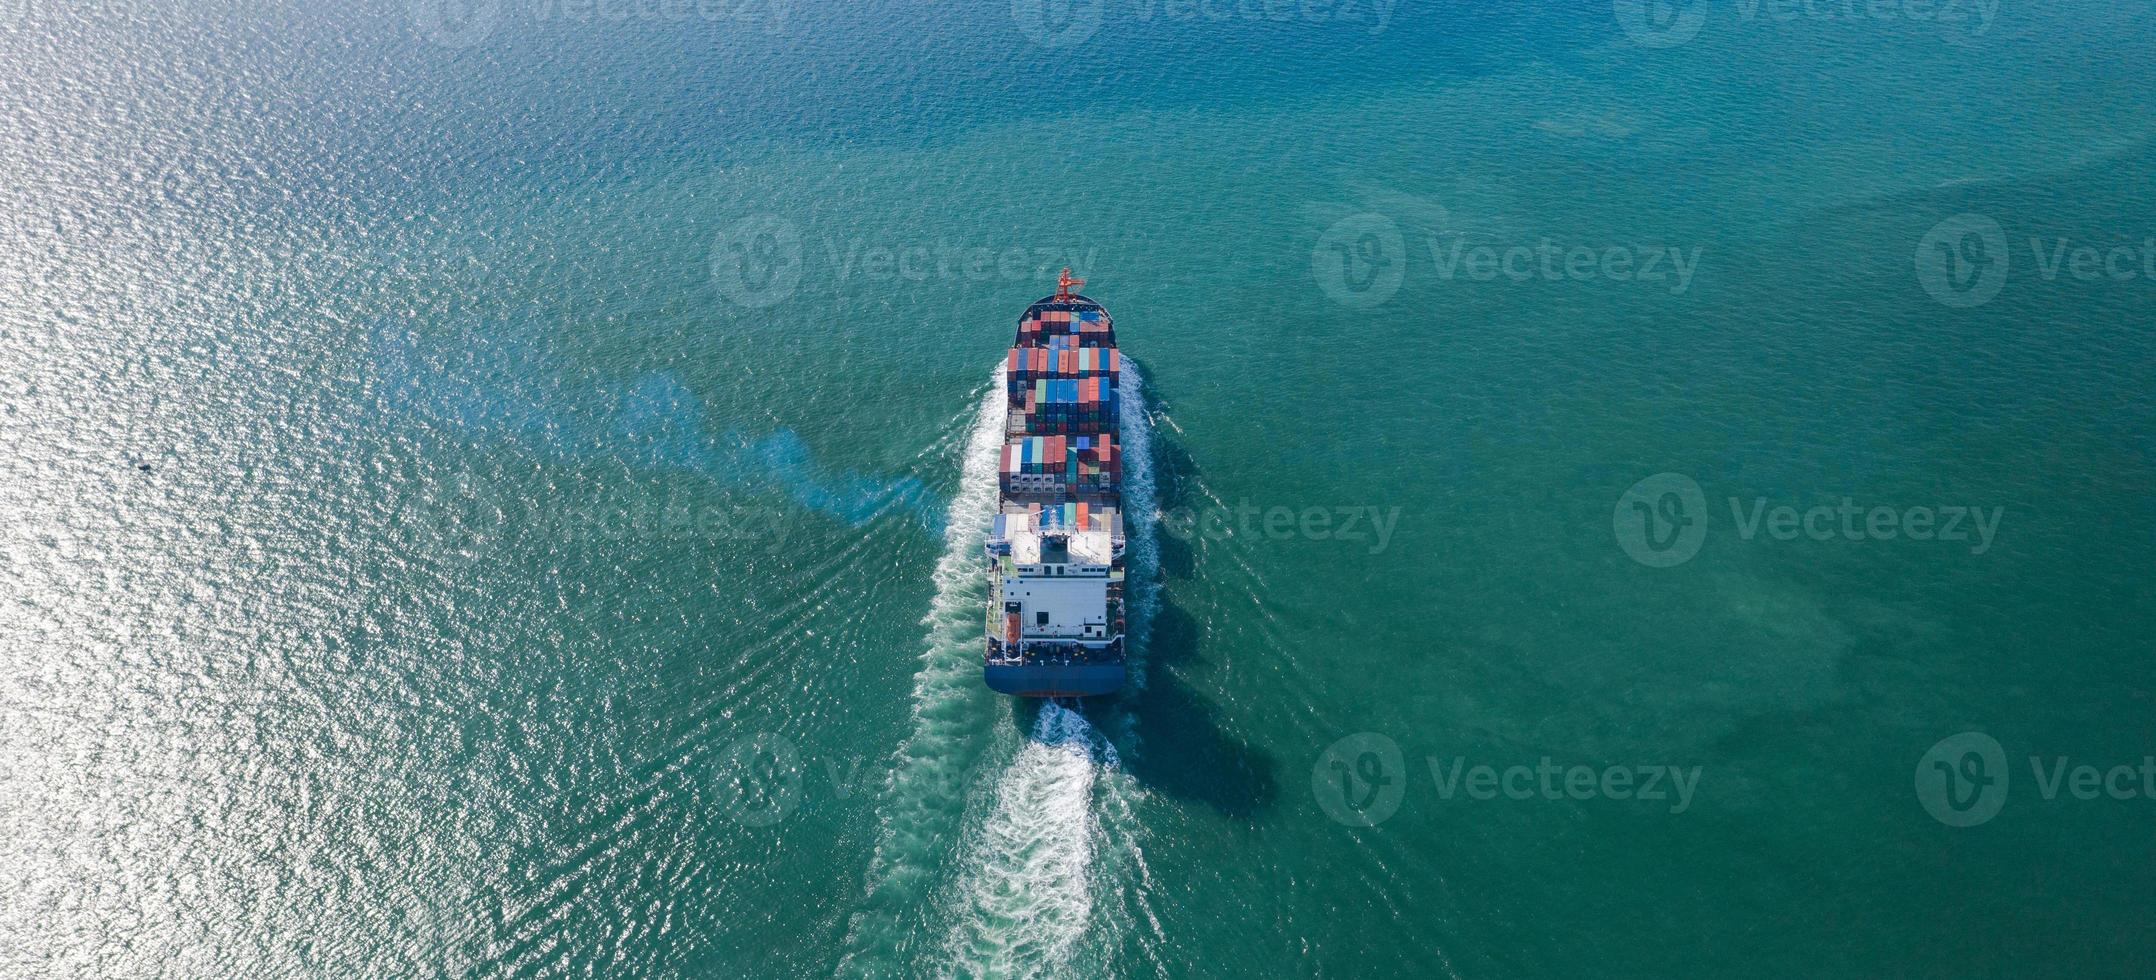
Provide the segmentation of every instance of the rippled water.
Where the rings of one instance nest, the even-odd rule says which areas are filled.
[[[12,976],[557,975],[2134,975],[2149,956],[2152,790],[2078,797],[2052,764],[2135,767],[2150,754],[2156,284],[2147,14],[2099,3],[1967,5],[1973,22],[1910,5],[1554,5],[1362,4],[1356,19],[1261,4],[847,5],[240,4],[0,4],[0,871],[0,971]],[[1143,686],[1076,711],[997,698],[976,683],[979,522],[988,505],[995,364],[1015,316],[1067,264],[1088,278],[1146,373],[1134,447]],[[1556,766],[1697,773],[1685,804],[1568,791],[1445,795],[1444,772]],[[1983,820],[1929,789],[1934,758],[2004,783]],[[1996,523],[1947,540],[1873,531],[1953,508]],[[1824,507],[1831,532],[1776,534],[1769,511]]]

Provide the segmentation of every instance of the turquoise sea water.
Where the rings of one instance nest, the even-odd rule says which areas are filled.
[[[997,976],[2140,975],[2151,954],[2151,557],[2156,555],[2156,213],[2150,13],[2119,4],[1820,5],[1098,4],[207,5],[149,0],[0,11],[0,936],[8,976]],[[1066,264],[1087,278],[1145,373],[1133,471],[1143,688],[1074,711],[994,697],[979,686],[977,544],[991,442],[978,428],[1013,321]],[[1965,507],[1957,535],[1913,540],[1902,529]],[[1661,800],[1613,789],[1656,772]],[[2056,760],[2097,770],[2081,796]]]

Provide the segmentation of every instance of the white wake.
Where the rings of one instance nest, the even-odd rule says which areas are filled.
[[[909,935],[922,926],[924,909],[934,885],[935,857],[954,835],[963,812],[963,779],[981,750],[984,718],[994,703],[981,678],[986,592],[981,548],[996,501],[996,471],[1005,428],[1005,372],[999,364],[979,406],[965,450],[959,487],[948,511],[944,550],[933,573],[936,591],[925,619],[926,645],[912,695],[913,732],[904,743],[883,797],[880,834],[868,875],[864,907],[850,920],[840,974],[878,976],[890,972],[885,960],[904,957]]]
[[[949,900],[956,912],[944,945],[950,974],[962,976],[1102,976],[1138,914],[1153,921],[1145,905],[1145,875],[1137,810],[1144,791],[1122,766],[1116,744],[1136,749],[1135,717],[1122,699],[1098,699],[1086,706],[1107,731],[1097,730],[1084,715],[1059,703],[1044,704],[1032,730],[993,784],[988,812],[966,840],[961,876]],[[1143,688],[1143,651],[1157,597],[1156,505],[1151,464],[1149,418],[1138,371],[1126,366],[1118,430],[1126,462],[1123,501],[1126,521],[1129,689]]]
[[[1063,704],[1045,703],[1028,736],[1005,730],[994,747],[983,745],[1009,701],[988,692],[980,677],[985,585],[980,547],[995,501],[995,469],[1004,434],[1004,375],[1000,367],[981,406],[966,451],[960,491],[950,508],[945,551],[937,565],[924,659],[913,690],[914,724],[885,795],[879,842],[869,871],[867,900],[850,924],[839,972],[847,975],[1100,976],[1140,919],[1150,926],[1147,955],[1160,939],[1149,908],[1137,808],[1144,791],[1122,767],[1119,752],[1136,751],[1135,718],[1122,699],[1098,699],[1087,707],[1098,725]],[[1157,598],[1157,522],[1147,409],[1140,376],[1126,364],[1119,430],[1124,452],[1129,690],[1144,688],[1143,652]],[[982,793],[966,796],[969,775],[986,781]],[[956,841],[956,861],[940,861]],[[947,879],[936,869],[952,866],[956,876]],[[984,773],[972,771],[985,752]]]
[[[963,907],[945,944],[953,967],[970,976],[1029,976],[1064,966],[1091,921],[1094,906],[1093,857],[1101,833],[1093,809],[1093,795],[1102,772],[1119,764],[1114,749],[1076,712],[1051,702],[1044,705],[1030,736],[993,787],[993,810],[966,844],[967,863],[957,896]]]

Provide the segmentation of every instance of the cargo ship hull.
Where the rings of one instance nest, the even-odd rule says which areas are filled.
[[[985,669],[985,680],[990,688],[1004,694],[1023,697],[1083,697],[1110,694],[1121,688],[1126,679],[1126,668],[1123,664],[1062,666],[1011,664],[990,664]]]
[[[1125,683],[1124,528],[1122,511],[1121,390],[1124,374],[1111,319],[1099,303],[1069,290],[1080,283],[1065,271],[1056,294],[1033,303],[1021,316],[1015,341],[1006,356],[1004,444],[999,455],[997,508],[984,547],[990,585],[986,614],[984,680],[994,691],[1027,697],[1084,697],[1113,693]]]

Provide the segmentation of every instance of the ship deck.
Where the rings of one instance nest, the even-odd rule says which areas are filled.
[[[1089,696],[1111,693],[1125,682],[1122,593],[1124,532],[1118,440],[1112,440],[1096,459],[1075,455],[1086,450],[1048,443],[1051,455],[1070,451],[1068,477],[1055,480],[1060,464],[1039,462],[1040,445],[1027,446],[1023,458],[1005,454],[999,480],[998,515],[987,550],[1028,603],[1026,636],[1020,641],[1015,624],[1006,643],[1000,623],[1017,623],[1017,613],[999,608],[1006,595],[1001,584],[991,590],[985,671],[987,686],[1007,694],[1044,697]],[[1109,355],[1104,369],[1098,358],[1065,354],[1046,362],[1061,369],[1044,371],[1039,360],[1011,376],[1004,429],[1007,437],[1121,435],[1117,392],[1119,355]],[[1024,361],[1019,352],[1031,348],[1058,350],[1116,348],[1112,319],[1100,304],[1067,288],[1078,283],[1065,273],[1059,294],[1032,303],[1021,316],[1009,363],[1014,373]],[[1090,599],[1071,605],[1084,577],[1099,582],[1101,573],[1087,568],[1083,577],[1067,574],[1087,566],[1108,566],[1106,580]],[[1076,382],[1076,389],[1038,388],[1033,380],[1105,378]],[[1085,633],[1100,639],[1080,640],[1073,624],[1104,623],[1109,634]],[[1038,489],[1031,485],[1045,478],[1061,485],[1056,489]],[[1040,610],[1041,636],[1030,623],[1034,607]],[[1050,540],[1056,544],[1055,556],[1042,565]],[[1084,609],[1086,601],[1105,602],[1105,609]],[[1041,511],[1039,519],[1006,518]]]

